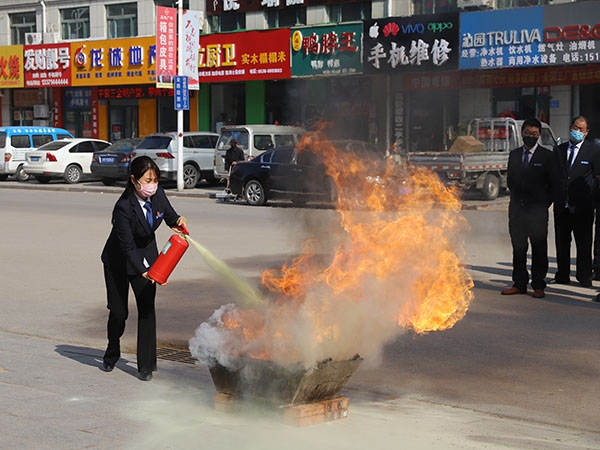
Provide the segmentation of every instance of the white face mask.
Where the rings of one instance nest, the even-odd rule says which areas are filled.
[[[158,183],[142,183],[138,181],[139,185],[140,185],[139,192],[139,193],[145,197],[149,197],[153,196],[156,192],[158,188]]]

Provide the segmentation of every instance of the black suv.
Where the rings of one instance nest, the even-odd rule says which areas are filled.
[[[305,149],[299,151],[294,147],[279,147],[265,152],[249,161],[241,162],[232,167],[229,188],[233,194],[244,198],[248,204],[255,206],[265,205],[271,199],[290,200],[294,203],[300,205],[310,202],[320,202],[331,203],[335,202],[337,195],[333,181],[326,173],[326,168],[318,153]],[[348,151],[364,153],[381,157],[374,146],[366,142],[351,140],[339,140],[331,142],[335,147]]]

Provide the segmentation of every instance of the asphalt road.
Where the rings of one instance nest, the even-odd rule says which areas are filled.
[[[407,331],[386,344],[381,361],[366,361],[348,383],[347,389],[389,397],[411,398],[575,430],[599,433],[600,401],[600,305],[591,301],[597,289],[549,285],[546,298],[540,300],[527,296],[500,297],[499,291],[510,285],[511,252],[507,229],[506,200],[493,204],[477,204],[462,211],[472,228],[463,234],[466,250],[465,261],[475,282],[475,298],[465,318],[450,330],[420,335]],[[0,185],[2,212],[0,251],[2,255],[0,330],[75,345],[103,349],[105,345],[105,296],[99,255],[110,228],[110,213],[119,191],[89,185],[78,192],[41,189],[30,186],[15,189]],[[326,208],[295,209],[284,204],[261,208],[219,202],[206,198],[206,192],[199,189],[197,195],[172,193],[171,200],[177,211],[187,217],[191,235],[228,264],[241,276],[256,285],[263,269],[279,266],[298,250],[298,243],[313,230],[326,228],[337,219],[336,211]],[[220,306],[236,299],[198,256],[188,252],[166,286],[160,288],[158,296],[158,333],[160,344],[185,348],[195,329]],[[125,351],[135,352],[135,316],[132,312],[124,339]],[[166,242],[171,232],[166,228],[159,231],[158,242]],[[552,234],[550,252],[554,255]]]

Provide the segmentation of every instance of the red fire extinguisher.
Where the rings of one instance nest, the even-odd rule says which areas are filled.
[[[148,272],[149,277],[160,284],[165,284],[168,278],[178,263],[189,246],[187,239],[183,236],[189,234],[184,224],[180,226],[173,227],[177,230],[181,232],[181,234],[175,234],[171,236],[169,240],[161,251],[158,257],[154,263],[150,268]]]

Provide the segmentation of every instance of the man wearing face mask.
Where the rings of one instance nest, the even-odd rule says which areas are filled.
[[[547,240],[548,224],[548,209],[552,202],[553,194],[553,184],[556,178],[554,156],[552,151],[539,145],[538,141],[541,135],[542,124],[536,119],[526,119],[522,126],[523,146],[511,151],[508,162],[507,177],[507,184],[510,190],[509,217],[509,230],[513,252],[513,269],[512,274],[513,286],[502,291],[502,295],[526,294],[529,277],[526,265],[528,246],[531,242],[532,261],[531,268],[531,284],[534,298],[541,298],[545,296],[546,278],[548,267]]]
[[[125,330],[125,325],[128,314],[128,294],[130,285],[135,297],[138,313],[137,342],[137,355],[138,375],[141,380],[148,381],[152,379],[152,372],[157,370],[155,301],[156,284],[148,275],[148,270],[158,257],[158,250],[154,232],[164,220],[169,227],[181,226],[186,223],[186,219],[176,213],[166,196],[164,190],[157,184],[161,173],[153,160],[145,155],[132,160],[130,167],[130,176],[126,188],[115,204],[112,216],[112,229],[103,250],[101,258],[103,263],[109,313],[107,328],[108,342],[101,369],[107,372],[111,372],[121,355],[120,339]]]
[[[592,287],[592,249],[594,210],[594,193],[598,177],[600,177],[600,161],[593,145],[585,140],[588,133],[588,120],[581,115],[573,119],[571,124],[569,141],[558,146],[555,150],[555,154],[558,171],[558,182],[554,206],[555,238],[557,258],[557,271],[554,278],[556,283],[563,284],[570,284],[570,276],[571,241],[573,236],[575,241],[576,253],[576,269],[575,276],[581,286],[586,287]]]

